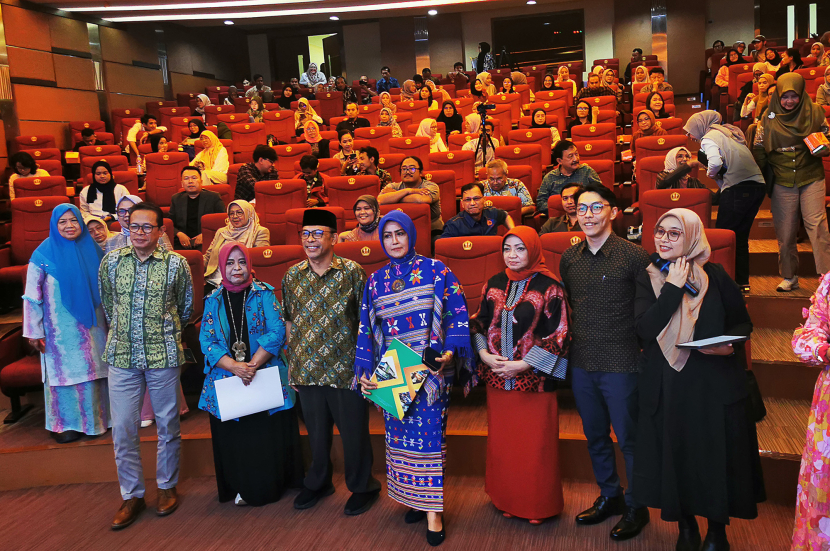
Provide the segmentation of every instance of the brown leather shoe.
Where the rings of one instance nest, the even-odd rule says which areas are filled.
[[[119,530],[125,528],[133,523],[138,517],[141,512],[147,507],[143,497],[137,497],[122,501],[122,505],[112,522],[111,527],[112,530]]]
[[[158,516],[166,516],[174,512],[177,508],[179,504],[176,488],[175,487],[168,489],[158,489],[158,503],[156,511]]]

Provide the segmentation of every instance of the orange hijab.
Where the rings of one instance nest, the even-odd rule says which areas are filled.
[[[536,273],[540,273],[558,281],[558,278],[547,268],[542,251],[542,246],[540,238],[536,231],[528,226],[518,225],[504,235],[503,243],[511,235],[517,236],[523,243],[527,249],[529,262],[527,267],[521,271],[517,272],[507,267],[505,272],[508,278],[512,281],[520,281],[526,279]]]

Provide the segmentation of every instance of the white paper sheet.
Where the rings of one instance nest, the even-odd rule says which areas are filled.
[[[283,406],[284,400],[279,367],[258,369],[250,385],[246,386],[239,377],[235,376],[215,381],[215,388],[221,421],[226,421]]]
[[[713,337],[679,344],[675,345],[679,348],[698,349],[711,347],[726,344],[746,341],[750,337],[744,336],[739,336],[721,335],[723,336]]]

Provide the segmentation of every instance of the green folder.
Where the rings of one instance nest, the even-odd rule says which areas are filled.
[[[395,338],[384,354],[370,380],[378,384],[378,389],[372,390],[368,398],[399,420],[403,418],[429,374],[429,370],[423,363],[421,357],[408,346]]]

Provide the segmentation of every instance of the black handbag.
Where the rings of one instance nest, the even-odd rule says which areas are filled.
[[[746,374],[749,397],[751,404],[751,411],[753,419],[756,423],[761,421],[766,416],[767,412],[760,390],[757,380],[754,374],[751,370],[747,369],[745,372]]]

